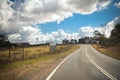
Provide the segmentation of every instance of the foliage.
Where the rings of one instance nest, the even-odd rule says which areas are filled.
[[[8,41],[0,41],[0,48],[4,47],[8,47],[12,44]]]
[[[114,26],[116,27],[112,30],[110,38],[107,38],[97,30],[95,30],[93,34],[95,35],[93,36],[97,39],[95,40],[98,40],[101,45],[107,47],[105,46],[117,45],[115,44],[120,44],[120,33],[119,35],[120,31],[120,23]]]
[[[93,33],[96,38],[99,38],[102,34],[97,30],[95,30],[94,33]]]
[[[114,45],[120,43],[120,23],[118,24],[117,24],[113,30],[112,30],[110,38],[110,44],[111,42],[113,46]]]
[[[102,35],[99,37],[99,41],[101,45],[108,46],[108,39]]]
[[[5,35],[1,35],[0,33],[0,48],[7,47],[8,47],[12,44],[8,41],[8,37]]]

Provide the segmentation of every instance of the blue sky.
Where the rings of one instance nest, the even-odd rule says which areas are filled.
[[[59,29],[62,29],[70,33],[78,32],[80,27],[86,26],[99,27],[102,25],[104,25],[108,23],[110,21],[111,21],[117,17],[120,16],[120,8],[118,8],[115,6],[116,5],[114,4],[119,2],[119,0],[112,0],[114,1],[110,3],[110,4],[106,9],[94,12],[95,13],[85,15],[79,14],[72,14],[74,15],[70,17],[65,19],[64,21],[60,21],[62,22],[58,24],[56,21],[52,22],[45,23],[43,24],[39,24],[40,27],[45,34],[46,32],[49,33],[52,31],[55,31]]]
[[[71,39],[78,39],[82,37],[89,36],[93,36],[94,29],[95,30],[97,30],[101,32],[102,33],[101,25],[104,25],[106,35],[104,36],[109,37],[110,35],[110,33],[114,27],[115,24],[120,23],[120,0],[59,0],[61,1],[57,0],[3,0],[1,1],[0,2],[1,7],[0,18],[0,34],[3,34],[8,35],[9,39],[9,41],[13,43],[20,42],[28,42],[31,44],[35,44],[42,43],[46,41],[50,42],[51,40],[55,42],[59,43],[64,39],[66,38],[70,40]]]

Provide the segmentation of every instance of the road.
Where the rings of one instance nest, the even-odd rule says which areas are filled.
[[[86,44],[84,45],[80,45],[80,48],[74,52],[62,61],[53,71],[46,79],[47,80],[120,80],[120,61],[117,60],[110,57],[104,55],[99,52],[90,45]]]

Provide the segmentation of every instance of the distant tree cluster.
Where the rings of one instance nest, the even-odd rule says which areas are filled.
[[[95,39],[92,37],[83,37],[85,38],[80,38],[78,42],[79,44],[83,44],[92,43],[90,44],[95,43],[96,43]]]
[[[85,38],[81,38],[77,40],[78,39],[73,39],[69,40],[65,39],[62,41],[62,44],[86,44],[91,43],[89,44],[97,43],[96,39],[95,39],[92,37],[83,37]]]
[[[79,40],[73,39],[69,40],[65,39],[61,42],[64,44],[78,44],[76,43],[81,44],[91,43],[90,44],[98,43],[104,46],[109,46],[116,45],[120,45],[120,23],[114,26],[116,27],[113,29],[109,38],[106,38],[104,34],[102,34],[97,30],[96,29],[93,33],[94,36],[92,37],[86,37],[78,39]]]
[[[70,40],[64,39],[62,42],[62,44],[77,44],[78,43],[76,39],[72,39]]]

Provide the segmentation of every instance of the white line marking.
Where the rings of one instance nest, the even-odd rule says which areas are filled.
[[[62,64],[73,54],[71,54],[65,58],[53,71],[52,72],[45,80],[50,80],[53,75]]]
[[[87,48],[86,47],[86,52],[85,53],[88,58],[93,65],[105,75],[112,80],[117,80],[117,78],[116,78],[109,73],[104,69],[95,63],[89,56],[87,52]]]

